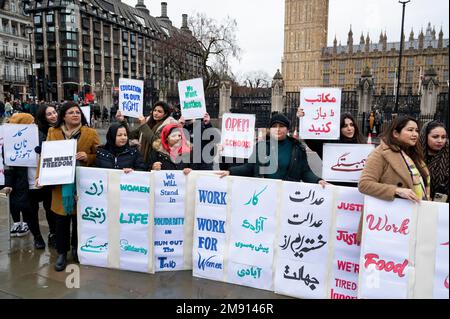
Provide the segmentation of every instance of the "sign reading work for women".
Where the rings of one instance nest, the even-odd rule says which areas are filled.
[[[205,101],[203,83],[203,79],[199,78],[183,81],[178,82],[178,86],[180,101],[180,107],[182,115],[185,119],[192,119],[203,118],[206,112],[206,105]]]
[[[333,197],[333,191],[331,187],[323,188],[317,184],[283,182],[282,209],[280,224],[280,230],[277,243],[278,249],[278,256],[276,260],[275,281],[275,292],[302,298],[326,298],[328,290],[328,276],[331,259],[330,251],[334,237],[332,213]]]
[[[195,195],[196,213],[194,223],[193,258],[193,275],[199,277],[212,279],[220,281],[224,281],[224,271],[226,246],[227,226],[227,207],[228,197],[227,192],[228,180],[217,176],[199,176],[196,184]]]
[[[75,175],[77,142],[74,138],[69,140],[53,141],[43,141],[42,146],[40,165],[39,183],[41,186],[69,184],[74,182]]]
[[[304,109],[305,116],[300,118],[299,133],[303,139],[339,139],[340,135],[340,119],[341,97],[341,89],[335,88],[306,88],[301,90],[300,97],[300,108]]]
[[[255,142],[255,115],[249,114],[237,114],[227,113],[223,114],[222,123],[221,140],[221,144],[223,147],[222,155],[226,157],[245,158],[249,158],[252,154]]]
[[[322,177],[327,181],[350,182],[357,182],[365,166],[366,161],[370,153],[374,150],[375,146],[372,144],[350,144],[324,143],[323,148]]]
[[[37,125],[33,124],[28,125],[20,124],[6,124],[3,126],[4,142],[4,156],[5,164],[10,166],[37,167],[37,155],[34,148],[39,145],[38,134],[38,130]]]
[[[155,219],[154,227],[155,267],[155,271],[169,271],[191,269],[190,265],[186,265],[185,260],[188,256],[185,256],[185,193],[186,177],[182,171],[159,171],[154,173],[155,183],[155,205],[154,209]],[[187,253],[190,254],[192,250],[190,248]]]
[[[130,79],[120,78],[119,81],[119,109],[123,115],[136,118],[143,116],[143,81]]]

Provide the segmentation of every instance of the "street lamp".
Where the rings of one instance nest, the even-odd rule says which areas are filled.
[[[33,53],[31,37],[32,34],[34,29],[31,25],[26,25],[25,29],[27,34],[28,34],[29,42],[30,54],[31,62],[32,82],[32,89],[33,99],[33,103],[34,105],[36,101],[35,99],[36,93],[36,89],[35,85],[36,81],[34,73],[33,58]]]
[[[401,32],[400,45],[399,60],[397,76],[397,84],[396,93],[395,108],[394,113],[398,113],[399,99],[400,84],[402,83],[400,82],[401,76],[401,67],[403,48],[404,28],[404,27],[405,5],[411,1],[409,0],[405,0],[401,1],[401,0],[398,2],[401,3],[403,7],[402,8],[402,15]]]

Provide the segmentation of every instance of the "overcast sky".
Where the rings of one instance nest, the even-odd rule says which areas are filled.
[[[284,0],[165,0],[168,4],[168,15],[175,26],[181,27],[181,16],[184,12],[191,16],[198,12],[204,13],[209,17],[219,21],[228,16],[236,19],[238,24],[238,32],[237,37],[242,51],[241,60],[232,62],[233,73],[243,73],[249,71],[264,70],[272,76],[281,65],[281,60],[283,53],[284,31]],[[350,23],[354,34],[354,42],[358,44],[361,32],[369,36],[374,42],[378,42],[380,32],[386,30],[388,42],[398,42],[400,37],[402,6],[397,0],[330,0],[328,23],[328,46],[331,46],[335,36],[345,46]],[[435,26],[438,33],[442,25],[445,39],[449,37],[449,0],[413,0],[406,5],[405,24],[405,32],[407,38],[413,26],[416,38],[423,26],[425,30],[429,21]],[[143,0],[152,16],[161,16],[161,1],[149,0]],[[134,6],[138,0],[121,0],[128,4]]]

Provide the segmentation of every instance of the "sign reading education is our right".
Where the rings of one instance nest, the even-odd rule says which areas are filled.
[[[143,81],[130,79],[120,78],[119,81],[119,109],[125,117],[126,116],[137,118],[141,117],[143,114]]]
[[[178,86],[180,101],[180,109],[183,117],[188,120],[193,119],[203,118],[206,112],[206,105],[205,101],[203,83],[203,79],[199,78],[183,81],[178,82]]]

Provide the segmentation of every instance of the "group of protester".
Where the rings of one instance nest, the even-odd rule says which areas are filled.
[[[106,142],[103,146],[95,129],[89,127],[79,105],[74,102],[65,102],[58,111],[52,105],[44,105],[39,108],[35,119],[29,114],[14,114],[8,123],[27,124],[35,122],[39,127],[39,142],[73,139],[77,140],[76,166],[91,166],[110,169],[119,169],[125,172],[159,170],[183,170],[186,175],[192,170],[211,170],[214,166],[202,157],[200,161],[193,161],[193,141],[197,144],[199,134],[212,127],[209,115],[197,120],[185,120],[182,116],[177,120],[171,116],[171,110],[166,102],[157,102],[148,117],[139,117],[139,125],[132,131],[120,110],[116,115],[116,122],[111,124],[106,134]],[[391,124],[381,135],[381,143],[369,157],[358,184],[345,184],[349,186],[358,186],[361,193],[389,201],[397,197],[417,202],[424,200],[448,201],[448,141],[446,129],[442,123],[434,122],[427,123],[419,134],[419,123],[414,118],[401,116],[394,119]],[[35,182],[40,174],[31,168],[9,167],[5,171],[5,191],[10,194],[11,212],[14,222],[11,235],[24,233],[20,217],[21,212],[33,235],[36,250],[46,248],[39,228],[38,217],[39,202],[43,200],[50,231],[47,245],[56,247],[58,255],[55,265],[57,271],[63,271],[67,264],[67,253],[71,250],[73,261],[78,262],[77,250],[76,190],[75,183],[41,188]],[[241,165],[228,165],[226,170],[216,172],[221,177],[232,175],[276,179],[299,182],[317,183],[324,187],[330,184],[314,173],[309,166],[304,142],[321,157],[323,142],[360,144],[366,142],[351,114],[342,114],[340,126],[340,139],[335,141],[302,141],[289,136],[290,122],[284,114],[274,113],[270,121],[270,128],[266,137],[257,142],[251,158]],[[205,148],[208,142],[200,139],[201,149]],[[304,116],[303,110],[299,109],[296,116]],[[39,147],[35,150],[40,153]]]

